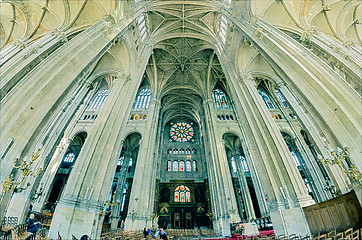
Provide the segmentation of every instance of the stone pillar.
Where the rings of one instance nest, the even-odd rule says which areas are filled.
[[[316,145],[315,147],[318,148],[323,156],[329,156],[329,151],[325,148],[323,140],[321,136],[321,130],[320,130],[310,114],[303,106],[300,101],[299,101],[285,84],[280,84],[280,90],[284,96],[293,107],[294,111],[298,116],[300,120],[309,131],[310,136],[314,141]],[[327,170],[336,187],[343,193],[347,193],[349,190],[348,183],[346,180],[346,176],[338,166],[334,165],[335,166],[330,166],[326,167]]]
[[[119,220],[121,207],[123,194],[123,190],[125,186],[126,177],[130,159],[131,159],[131,155],[132,153],[127,151],[124,155],[124,159],[120,170],[117,184],[116,189],[114,194],[115,196],[115,200],[119,200],[120,204],[119,205],[112,208],[111,219],[111,230],[116,230],[118,226],[118,222]]]
[[[147,227],[151,227],[151,223],[150,219],[154,209],[155,188],[157,168],[157,162],[155,158],[155,154],[157,130],[160,110],[160,102],[155,96],[151,100],[146,127],[143,132],[142,139],[142,143],[140,147],[132,186],[127,215],[125,222],[125,229],[141,230]]]
[[[30,187],[25,191],[13,195],[5,213],[6,216],[11,216],[18,217],[20,221],[24,221],[30,205],[33,203],[33,211],[40,212],[46,197],[48,196],[50,186],[60,164],[63,156],[69,144],[69,139],[63,138],[61,142],[58,146],[55,151],[53,150],[54,144],[60,140],[58,140],[64,131],[64,129],[74,116],[80,104],[89,90],[87,84],[78,84],[69,96],[69,98],[61,106],[53,118],[46,127],[37,142],[33,143],[36,148],[41,149],[39,155],[39,159],[36,160],[32,169],[34,171],[41,167],[45,172],[36,179],[31,177],[26,178],[26,182],[30,182]],[[37,200],[33,202],[34,195],[36,191],[40,192],[40,188],[42,188],[42,195],[38,196]],[[48,156],[50,152],[55,152],[52,159]]]
[[[113,81],[109,96],[92,128],[74,166],[60,200],[56,208],[48,237],[57,238],[58,230],[64,239],[71,238],[71,235],[80,236],[86,233],[94,239],[98,238],[100,234],[102,226],[103,218],[99,213],[109,193],[118,159],[119,150],[118,148],[121,144],[120,136],[127,122],[131,106],[140,81],[132,81],[130,75],[121,75]]]
[[[239,222],[240,218],[237,208],[235,192],[233,187],[229,165],[221,135],[218,131],[215,119],[214,105],[213,100],[210,98],[204,101],[205,122],[205,127],[206,133],[204,134],[206,151],[206,161],[209,180],[210,201],[212,209],[214,229],[222,235],[227,236],[231,235],[230,228],[230,224],[232,221]]]
[[[240,198],[244,199],[243,200],[244,206],[244,211],[246,211],[246,220],[252,219],[256,218],[253,204],[248,186],[246,178],[244,172],[243,168],[241,165],[239,155],[234,155],[234,157],[237,168],[239,184],[240,184],[241,194]],[[242,213],[239,214],[242,215]]]
[[[263,181],[268,198],[270,213],[276,234],[296,234],[303,235],[310,234],[308,225],[301,207],[315,203],[308,194],[297,168],[294,163],[287,147],[279,131],[262,99],[257,91],[255,82],[250,75],[242,75],[239,81],[230,67],[228,73],[231,79],[231,89],[235,104],[236,111],[239,113],[238,119],[244,119],[240,124],[248,140],[248,145],[251,157],[253,156],[255,166]]]

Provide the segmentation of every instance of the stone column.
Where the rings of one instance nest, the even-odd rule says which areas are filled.
[[[222,139],[222,137],[218,131],[215,119],[214,105],[213,100],[210,98],[204,101],[205,122],[205,127],[206,133],[204,134],[206,151],[206,161],[209,180],[210,201],[212,209],[214,230],[225,236],[230,236],[230,221],[240,222],[240,217],[236,207],[237,206],[235,192],[233,186],[227,157]]]
[[[246,178],[244,172],[243,168],[241,165],[239,155],[234,155],[235,162],[237,167],[238,180],[240,185],[241,192],[241,196],[239,197],[243,199],[244,207],[244,211],[246,211],[246,220],[252,219],[256,218],[253,204],[248,186]],[[242,215],[242,213],[239,214]]]
[[[255,82],[250,75],[242,75],[241,80],[237,80],[232,68],[228,68],[228,73],[231,79],[231,89],[235,104],[236,110],[239,114],[240,124],[248,141],[248,146],[251,156],[253,156],[255,166],[263,181],[268,198],[270,213],[276,234],[289,234],[293,233],[305,235],[310,233],[308,225],[301,207],[311,204],[314,202],[308,194],[297,168],[294,163],[287,147],[279,131],[262,99],[257,91]]]
[[[115,195],[115,200],[121,201],[119,202],[121,203],[117,206],[112,208],[112,210],[111,217],[112,215],[111,224],[111,230],[116,230],[118,226],[118,222],[119,220],[121,207],[123,194],[123,190],[125,186],[126,177],[130,159],[131,159],[131,155],[132,153],[127,151],[124,155],[124,159],[120,170],[116,188],[114,195]]]
[[[280,90],[285,97],[292,106],[294,110],[298,116],[300,120],[309,131],[311,137],[314,141],[316,145],[315,147],[319,149],[322,155],[327,156],[329,155],[328,150],[324,147],[324,143],[322,138],[320,134],[321,134],[321,130],[320,130],[308,111],[304,108],[300,101],[299,101],[285,84],[280,84]],[[330,176],[337,188],[343,193],[349,192],[348,182],[346,182],[346,176],[339,167],[335,165],[327,167],[326,168]]]
[[[132,81],[130,75],[121,75],[113,81],[109,96],[92,128],[74,166],[60,200],[56,208],[49,234],[50,238],[57,238],[58,230],[63,238],[71,238],[71,235],[80,236],[87,232],[94,239],[99,237],[103,218],[99,213],[109,193],[119,155],[119,150],[118,148],[121,144],[121,134],[127,122],[130,109],[140,81]]]
[[[140,147],[133,181],[129,203],[127,217],[125,221],[125,229],[141,230],[147,227],[151,227],[151,223],[150,219],[154,209],[155,188],[157,168],[157,162],[155,157],[157,129],[160,110],[160,102],[155,96],[151,100],[148,116],[147,123],[142,135],[142,143]]]
[[[61,106],[55,115],[47,125],[38,140],[39,141],[33,143],[36,149],[40,149],[39,156],[39,160],[38,158],[31,169],[34,171],[41,167],[45,172],[36,179],[31,177],[26,178],[26,182],[30,182],[30,187],[25,191],[13,195],[6,211],[6,216],[11,216],[18,217],[20,221],[24,221],[28,210],[36,191],[40,191],[40,186],[42,189],[42,195],[34,202],[33,211],[38,211],[39,213],[42,209],[43,203],[48,195],[50,186],[60,164],[63,156],[69,144],[69,139],[63,138],[61,142],[55,151],[53,149],[56,142],[59,142],[59,138],[63,133],[65,128],[71,121],[80,104],[89,90],[87,84],[79,83],[69,95],[68,99]],[[55,152],[52,159],[48,156],[51,152]]]

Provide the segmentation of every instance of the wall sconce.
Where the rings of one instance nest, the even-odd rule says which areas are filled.
[[[31,169],[31,167],[35,161],[36,160],[38,159],[40,155],[38,154],[40,150],[39,148],[36,153],[32,154],[30,161],[27,164],[25,161],[21,161],[19,166],[17,164],[19,161],[19,159],[15,157],[13,167],[21,172],[21,179],[18,181],[14,181],[14,175],[10,174],[6,180],[2,183],[3,188],[2,195],[0,201],[1,204],[5,196],[8,192],[17,193],[21,192],[27,189],[31,184],[28,182],[25,187],[20,187],[20,186],[29,175],[35,178],[36,178],[43,172],[42,168],[38,168],[37,172],[34,175],[34,173]]]
[[[102,216],[107,214],[111,212],[112,208],[119,205],[120,203],[120,201],[119,200],[115,201],[115,194],[114,194],[111,201],[105,201],[105,203],[104,203],[102,208],[99,213],[99,216],[102,217]],[[106,209],[109,207],[109,208],[107,211]]]
[[[318,155],[318,157],[319,161],[323,164],[327,166],[328,165],[333,165],[337,164],[341,169],[344,173],[345,172],[352,182],[359,184],[362,184],[362,179],[361,177],[362,175],[359,169],[353,164],[348,161],[349,160],[350,152],[348,147],[346,147],[342,150],[341,148],[337,147],[337,152],[328,142],[326,138],[323,138],[325,144],[325,148],[328,149],[332,157],[331,159],[327,158],[322,157],[324,156]],[[349,165],[347,168],[343,162],[344,161]]]

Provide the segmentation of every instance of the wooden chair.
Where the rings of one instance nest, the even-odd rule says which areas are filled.
[[[328,231],[327,236],[329,238],[334,238],[336,234],[336,230],[334,230],[329,232]]]
[[[341,233],[336,234],[334,239],[337,240],[345,238],[344,237],[344,232],[339,232]]]
[[[350,239],[353,240],[359,240],[360,238],[359,239],[360,235],[359,233],[361,232],[358,230],[357,230],[353,232]]]
[[[304,240],[309,240],[312,238],[308,235],[302,237],[299,239]]]
[[[287,237],[285,234],[281,234],[276,238],[281,240],[284,239],[288,239],[288,235]]]
[[[344,238],[347,239],[351,239],[352,238],[353,228],[351,228],[347,229],[344,233]]]
[[[296,239],[300,239],[300,236],[295,234],[291,234],[290,236],[289,234],[289,240]]]
[[[319,236],[315,239],[319,240],[323,240],[327,239],[327,235],[325,234]]]

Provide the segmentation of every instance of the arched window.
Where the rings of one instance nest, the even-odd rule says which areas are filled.
[[[188,147],[185,152],[187,154],[191,154],[191,151]]]
[[[270,109],[276,109],[275,105],[274,105],[269,96],[266,92],[266,91],[263,90],[259,88],[258,91],[267,107]]]
[[[172,165],[171,161],[167,161],[167,171],[171,171],[172,169]]]
[[[173,154],[178,154],[178,149],[175,148],[173,151]]]
[[[216,90],[213,90],[212,94],[214,102],[214,104],[215,108],[220,109],[229,109],[229,107],[226,95],[225,94],[222,90],[218,89],[214,89]]]
[[[297,167],[300,167],[301,165],[300,160],[298,156],[294,151],[290,151],[293,159],[294,160]]]
[[[172,149],[168,149],[167,152],[168,154],[172,154]]]
[[[136,98],[136,100],[134,105],[134,109],[147,109],[149,106],[150,101],[151,97],[151,90],[148,88],[144,89],[142,89],[138,94]]]
[[[124,187],[122,197],[121,212],[123,212],[125,204],[126,197],[127,191],[126,187],[125,189]]]
[[[220,22],[219,35],[223,42],[224,43],[225,43],[226,37],[226,33],[227,29],[228,21],[224,16],[221,16]]]
[[[174,196],[174,202],[191,202],[191,198],[190,189],[186,186],[182,185],[175,187]]]
[[[237,170],[235,161],[234,157],[231,157],[231,161],[230,159],[231,163],[232,169],[234,173],[237,173]]]
[[[123,155],[119,158],[117,166],[121,166],[120,167],[123,165],[124,157]]]
[[[275,89],[275,93],[279,101],[282,103],[283,107],[287,109],[288,107],[289,109],[289,106],[281,92],[279,90]]]
[[[186,171],[191,172],[191,161],[186,161]]]
[[[109,91],[108,89],[103,89],[99,91],[98,92],[94,97],[89,106],[88,109],[99,109],[101,108],[108,97]]]
[[[67,163],[71,163],[73,162],[75,158],[75,154],[73,152],[69,152],[68,155],[67,153],[63,159],[63,162]]]
[[[185,165],[184,161],[180,161],[179,166],[179,171],[185,171]]]
[[[180,149],[179,152],[179,154],[185,154],[185,150],[184,149]]]
[[[197,164],[196,160],[193,160],[193,171],[197,171]]]
[[[196,149],[192,149],[192,153],[191,151],[192,154],[196,154]]]
[[[147,29],[145,16],[142,14],[137,21],[138,23],[140,33],[140,37],[142,41],[143,43],[144,41],[147,36]]]
[[[178,171],[178,163],[179,162],[175,161],[173,163],[173,171]]]
[[[128,173],[130,173],[132,168],[133,162],[131,157],[130,159],[128,169]]]
[[[249,172],[249,170],[246,159],[244,156],[240,155],[240,159],[242,167],[243,167],[243,171],[245,172]]]

